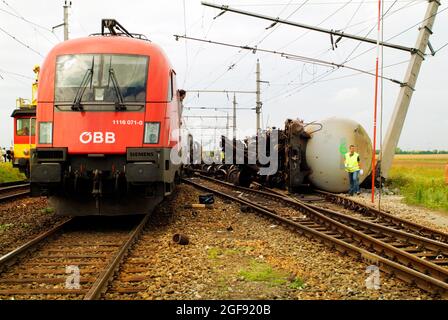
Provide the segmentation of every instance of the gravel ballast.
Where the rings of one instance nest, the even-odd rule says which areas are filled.
[[[309,240],[284,227],[250,212],[242,213],[238,204],[216,197],[213,209],[185,209],[184,204],[198,203],[198,196],[203,193],[188,185],[182,185],[170,206],[155,214],[150,226],[135,246],[123,264],[110,292],[106,295],[106,299],[433,299],[431,295],[384,273],[380,273],[380,290],[367,289],[366,284],[368,264],[331,250],[318,242]],[[133,294],[114,293],[113,289],[129,286],[125,279],[130,276],[139,275],[143,280],[131,285],[147,289],[139,293]],[[191,243],[183,246],[173,243],[172,235],[181,232],[189,237]]]
[[[32,239],[39,234],[48,230],[55,226],[57,223],[62,221],[67,218],[56,217],[52,209],[48,206],[48,202],[46,198],[31,198],[27,197],[22,199],[0,203],[0,256],[5,254]]]
[[[396,216],[422,225],[428,227],[447,233],[448,233],[448,212],[432,210],[422,207],[412,206],[408,205],[403,202],[403,196],[397,195],[391,195],[381,194],[381,201],[379,204],[379,195],[375,195],[375,203],[372,205],[371,198],[371,194],[368,192],[363,192],[359,195],[351,197],[364,204],[374,207],[378,209],[380,204],[380,209]]]

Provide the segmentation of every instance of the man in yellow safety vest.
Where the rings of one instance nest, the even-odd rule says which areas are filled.
[[[349,179],[350,185],[349,193],[352,197],[353,193],[360,194],[359,181],[359,175],[363,175],[363,171],[360,167],[360,159],[359,154],[355,152],[355,145],[350,145],[349,151],[345,155],[344,163],[345,167],[345,171],[347,171],[349,175]]]

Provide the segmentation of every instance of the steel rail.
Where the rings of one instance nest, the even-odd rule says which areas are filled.
[[[324,208],[311,204],[307,204],[307,206],[328,216],[345,224],[373,231],[390,237],[394,237],[400,240],[408,242],[411,244],[433,251],[437,254],[442,254],[448,258],[448,244],[441,242],[417,235],[409,233],[376,223],[356,218],[330,209]]]
[[[26,180],[20,180],[22,181],[18,181],[6,182],[0,183],[0,188],[10,186],[14,186],[20,184],[28,184],[30,183]]]
[[[0,257],[0,273],[5,269],[3,268],[10,266],[15,263],[20,256],[26,252],[34,248],[48,238],[68,225],[73,219],[70,219],[58,224],[52,228],[40,234],[33,239],[29,241],[10,252]]]
[[[85,300],[93,300],[100,299],[103,292],[107,291],[107,286],[113,278],[115,272],[131,247],[138,238],[147,222],[150,215],[148,214],[134,227],[129,232],[124,239],[115,245],[104,244],[105,249],[110,246],[117,248],[112,250],[111,248],[106,251],[112,251],[112,255],[109,257],[102,255],[96,255],[89,252],[85,257],[92,258],[107,258],[105,265],[101,267],[101,271],[92,277],[83,277],[81,281],[85,283],[92,283],[85,289],[68,289],[54,288],[21,289],[13,288],[0,290],[0,295],[41,295],[53,294],[56,295],[79,295]],[[45,240],[66,226],[75,219],[72,218],[41,234],[32,240],[5,255],[0,258],[0,274],[8,267],[14,267],[15,263],[24,255],[29,252],[34,252],[36,248]],[[4,279],[0,279],[0,283],[12,283],[16,284],[37,283],[55,284],[61,282],[60,278],[49,279],[47,278],[8,278]],[[65,266],[68,262],[34,262],[35,265],[41,266],[50,266],[61,265]],[[64,254],[64,258],[82,258],[84,255],[74,254]],[[25,264],[29,263],[33,264],[33,258],[29,261],[25,261]],[[43,246],[41,250],[45,251],[48,246]],[[99,249],[100,253],[107,250]],[[76,262],[78,265],[84,262]],[[91,262],[85,265],[92,265]],[[34,273],[32,269],[30,274]],[[51,273],[50,269],[47,273]]]
[[[21,181],[21,184],[15,184],[2,187],[0,187],[0,202],[23,196],[30,194],[30,192],[29,188],[30,184],[28,183],[22,183]],[[26,188],[28,189],[26,190],[22,190]],[[1,194],[6,194],[7,195],[3,195]]]
[[[305,233],[321,239],[332,247],[343,247],[343,252],[350,251],[356,253],[355,256],[365,258],[378,264],[380,268],[386,272],[395,274],[399,278],[408,282],[415,283],[421,288],[428,291],[437,293],[443,296],[448,296],[448,284],[446,283],[448,270],[419,259],[412,255],[374,238],[360,232],[339,222],[325,216],[304,204],[300,204],[302,213],[308,214],[317,227],[327,229],[327,231],[338,233],[349,240],[367,248],[374,250],[380,254],[373,253],[338,238],[305,225],[280,216],[273,210],[264,207],[259,204],[243,199],[235,197],[229,194],[200,184],[192,181],[183,179],[188,183],[200,188],[214,193],[249,206],[257,211],[300,229]],[[300,203],[287,199],[279,199],[283,197],[277,195],[277,199],[287,201],[296,205]],[[273,196],[272,193],[260,192],[267,196]],[[382,257],[379,255],[386,255],[387,257]],[[232,187],[238,189],[231,185],[226,187]],[[410,268],[413,267],[418,270]]]
[[[316,192],[324,196],[328,200],[334,203],[345,206],[344,207],[361,213],[361,214],[379,218],[385,221],[393,224],[403,228],[407,231],[412,231],[422,236],[436,240],[442,242],[448,243],[448,234],[428,227],[423,226],[418,224],[395,216],[388,213],[366,205],[360,202],[350,198],[343,196],[320,190],[313,190]]]
[[[384,241],[375,238],[362,231],[357,230],[345,224],[321,214],[319,211],[304,203],[296,199],[292,200],[288,197],[243,187],[237,186],[208,177],[200,176],[202,178],[230,187],[268,197],[273,197],[294,207],[299,211],[305,214],[311,214],[310,218],[320,225],[324,225],[326,228],[330,228],[336,232],[344,234],[348,232],[352,232],[351,238],[360,243],[389,256],[392,259],[397,260],[405,265],[411,265],[419,271],[433,276],[445,282],[448,282],[448,269],[442,267],[432,262],[424,260],[401,249],[395,247]],[[442,252],[446,254],[446,247],[443,243],[431,242],[429,241],[424,243],[436,248],[433,253],[428,253],[428,256],[440,256],[443,258]],[[414,236],[413,234],[405,234],[405,241],[412,241],[421,245],[423,240]],[[368,227],[364,222],[366,221],[354,218],[350,221],[356,225],[364,224],[368,231]],[[338,213],[338,218],[346,217],[345,222],[352,217]],[[418,248],[419,253],[425,250]],[[391,228],[388,233],[393,232]]]
[[[119,250],[108,265],[100,275],[85,296],[84,295],[84,300],[96,300],[100,298],[102,293],[105,292],[110,281],[111,281],[116,269],[119,267],[123,259],[130,248],[140,235],[149,218],[150,214],[147,214],[138,225],[133,229],[125,243],[121,246]]]
[[[318,211],[298,200],[291,200],[290,198],[267,192],[255,190],[238,186],[234,186],[228,183],[208,177],[200,177],[230,187],[268,197],[272,197],[285,202],[304,214],[311,214],[310,218],[317,223],[339,233],[344,234],[351,233],[350,238],[361,244],[371,248],[383,254],[387,255],[392,259],[396,260],[405,265],[411,265],[419,271],[437,278],[448,283],[448,269],[442,267],[436,264],[417,257],[401,249],[399,249],[383,241],[377,239],[369,235],[362,231],[357,230],[338,221],[323,215]],[[437,256],[438,251],[446,250],[441,243],[434,256]],[[413,234],[407,234],[408,239],[415,239]],[[361,219],[358,224],[363,222]]]
[[[345,208],[356,212],[368,217],[376,218],[393,225],[397,227],[396,231],[402,231],[408,234],[412,233],[418,236],[422,237],[442,243],[448,244],[448,234],[438,230],[420,225],[405,219],[400,218],[386,212],[378,210],[353,199],[321,190],[313,190],[316,192],[325,196],[325,199],[330,201]],[[194,174],[198,175],[202,178],[217,182],[223,184],[236,187],[246,191],[262,193],[263,191],[236,186],[228,182],[218,180],[208,176],[203,175],[204,172],[200,170],[193,170]],[[287,198],[304,203],[300,200],[276,189],[269,188],[257,183],[255,184],[268,191],[263,194],[268,195],[275,194],[283,198]],[[323,210],[323,208],[319,208],[319,210]],[[326,213],[330,213],[327,210]]]

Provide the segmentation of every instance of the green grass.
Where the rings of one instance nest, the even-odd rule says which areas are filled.
[[[48,207],[45,208],[40,211],[45,214],[50,214],[54,213],[54,208]]]
[[[24,174],[20,173],[18,169],[12,167],[12,163],[8,162],[6,163],[0,163],[0,183],[12,182],[17,181],[25,180],[26,178]]]
[[[392,167],[389,175],[388,188],[398,188],[403,196],[406,203],[414,205],[420,205],[432,209],[448,211],[448,185],[445,184],[444,179],[444,171],[443,167],[420,166],[404,165],[400,164]]]
[[[279,285],[284,284],[288,282],[287,278],[287,274],[283,273],[272,268],[270,265],[253,260],[247,268],[240,270],[239,275],[247,281],[266,282],[272,285]]]
[[[301,279],[296,277],[291,283],[289,286],[290,288],[294,289],[298,289],[303,288],[304,284],[304,281]]]
[[[11,223],[6,223],[8,224],[0,224],[0,233],[7,230],[15,225]]]
[[[253,250],[253,248],[249,247],[239,247],[232,249],[224,249],[217,247],[212,247],[207,250],[207,255],[209,259],[216,259],[221,258],[225,256],[233,255],[235,254],[242,253]]]

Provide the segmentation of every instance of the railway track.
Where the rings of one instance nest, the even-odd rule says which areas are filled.
[[[358,218],[362,220],[399,231],[410,233],[429,239],[448,244],[448,234],[435,229],[423,226],[408,220],[397,217],[387,212],[381,211],[348,197],[319,190],[314,190],[315,194],[311,196],[310,201],[305,197],[303,198],[298,195],[290,195],[287,191],[267,188],[263,189],[281,196],[290,198],[294,200],[305,202],[311,207],[324,213],[335,216],[342,210],[344,214]]]
[[[109,283],[118,267],[132,245],[139,237],[149,218],[149,214],[143,217],[126,217],[133,219],[115,221],[111,226],[104,227],[104,219],[90,224],[86,219],[75,218],[64,222],[17,249],[0,258],[0,299],[27,299],[31,297],[41,299],[79,299],[90,300],[99,299],[106,290]],[[79,283],[75,280],[79,277]]]
[[[204,176],[197,176],[183,181],[199,188],[238,202],[270,218],[292,227],[301,234],[313,239],[316,239],[341,252],[379,266],[380,269],[405,281],[416,285],[422,289],[439,295],[445,298],[448,297],[448,244],[434,239],[435,238],[445,239],[447,235],[439,232],[431,235],[430,229],[424,228],[424,232],[409,229],[410,232],[402,231],[407,227],[400,225],[393,229],[394,224],[385,225],[382,220],[375,217],[362,219],[336,211],[309,204],[272,191],[263,191],[240,187]]]
[[[22,181],[21,182],[4,185],[0,186],[0,202],[9,200],[29,195],[30,193],[30,184]]]
[[[360,202],[348,197],[319,190],[315,190],[315,192],[323,197],[327,201],[343,207],[352,212],[358,213],[358,216],[366,217],[368,219],[373,219],[377,223],[392,227],[392,228],[415,234],[441,242],[448,243],[448,234],[439,231],[431,228],[426,227],[410,221],[400,218],[388,213],[369,206],[365,205]]]

